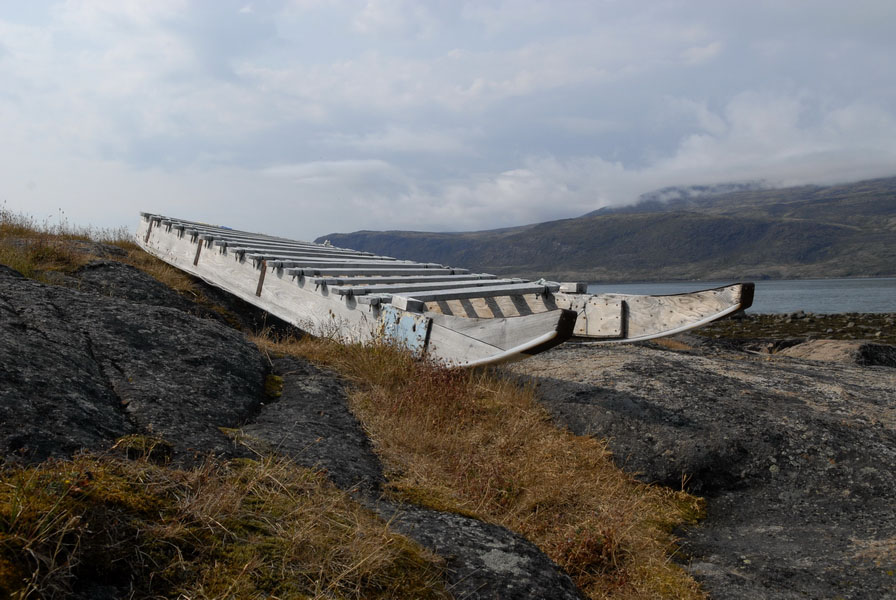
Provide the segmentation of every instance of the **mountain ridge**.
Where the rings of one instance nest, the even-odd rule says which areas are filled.
[[[830,186],[804,186],[770,189],[748,184],[720,194],[685,194],[663,201],[647,193],[641,203],[624,207],[605,207],[578,217],[500,229],[470,232],[440,233],[405,231],[362,231],[321,236],[336,245],[407,259],[436,262],[504,275],[536,276],[593,281],[640,281],[682,279],[768,279],[825,277],[896,276],[896,176]]]

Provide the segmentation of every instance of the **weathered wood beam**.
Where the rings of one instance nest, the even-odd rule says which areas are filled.
[[[453,289],[415,292],[403,295],[386,293],[372,294],[358,297],[357,301],[362,304],[375,304],[394,302],[397,297],[404,296],[422,302],[428,302],[442,300],[452,300],[506,296],[517,296],[525,294],[544,294],[559,291],[559,284],[552,282],[527,283]]]
[[[341,275],[352,276],[375,275],[379,276],[400,275],[418,275],[441,274],[448,275],[469,273],[467,269],[453,268],[420,268],[410,264],[407,269],[400,265],[395,265],[391,267],[349,268],[336,267],[304,268],[285,269],[287,274],[297,276],[315,276],[330,275],[337,276]]]
[[[393,294],[419,292],[432,290],[463,289],[477,287],[524,283],[524,280],[518,279],[472,280],[468,278],[464,278],[458,281],[413,283],[378,284],[345,286],[330,286],[329,291],[338,295],[358,296],[366,294],[389,293]]]
[[[407,283],[444,282],[475,279],[480,280],[494,280],[498,276],[482,273],[469,274],[447,275],[407,276],[368,276],[318,277],[308,277],[309,282],[316,285],[343,285],[366,284]]]

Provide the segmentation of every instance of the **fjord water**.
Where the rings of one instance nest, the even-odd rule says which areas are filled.
[[[786,313],[800,311],[829,314],[850,312],[867,313],[885,313],[896,312],[896,278],[850,278],[844,279],[769,280],[755,281],[756,289],[753,306],[747,312],[762,314]],[[680,281],[676,282],[626,283],[617,284],[611,283],[589,284],[588,293],[618,293],[660,295],[681,293],[727,285],[734,281]]]

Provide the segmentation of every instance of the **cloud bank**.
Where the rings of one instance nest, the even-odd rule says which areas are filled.
[[[307,239],[331,232],[364,229],[472,230],[577,216],[600,207],[634,202],[640,194],[665,186],[750,181],[779,185],[834,182],[896,174],[896,74],[890,64],[896,52],[896,5],[887,1],[827,2],[658,2],[637,6],[615,2],[510,0],[423,3],[409,0],[220,2],[84,0],[52,3],[7,3],[0,10],[0,203],[42,217],[63,210],[73,222],[134,227],[140,209]]]

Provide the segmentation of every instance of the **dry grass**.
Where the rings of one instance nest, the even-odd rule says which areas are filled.
[[[78,248],[78,242],[87,239],[85,232],[76,231],[61,224],[52,225],[47,222],[39,224],[30,217],[10,212],[4,208],[0,208],[0,263],[12,267],[27,277],[38,279],[45,279],[48,272],[70,272],[85,264],[88,259]]]
[[[191,471],[167,468],[148,461],[84,454],[71,461],[49,461],[33,468],[7,468],[2,474],[0,489],[0,596],[12,598],[64,598],[92,583],[112,584],[132,598],[448,598],[441,583],[438,560],[408,540],[389,531],[388,526],[331,485],[322,475],[276,458],[210,463]]]
[[[387,470],[391,496],[443,510],[451,510],[502,525],[527,536],[568,572],[589,598],[703,598],[695,582],[668,557],[675,549],[671,531],[678,525],[695,521],[703,510],[702,501],[685,493],[639,483],[615,466],[604,442],[558,430],[530,391],[492,372],[449,370],[412,359],[408,354],[386,346],[345,346],[319,339],[275,341],[261,336],[255,341],[268,352],[296,354],[339,371],[356,382],[351,405],[371,437]]]
[[[197,288],[192,277],[186,273],[145,252],[134,242],[130,240],[121,240],[112,243],[127,251],[127,256],[122,261],[143,271],[177,292],[197,301],[206,302]]]
[[[219,313],[232,324],[237,323],[225,309],[209,301],[203,294],[192,277],[143,251],[135,242],[131,233],[124,229],[105,230],[89,228],[78,228],[68,225],[62,216],[55,225],[48,222],[38,223],[31,217],[19,214],[0,208],[0,263],[18,271],[26,277],[50,284],[65,283],[64,279],[60,280],[58,274],[71,274],[91,261],[102,257],[95,254],[101,248],[97,243],[117,247],[126,253],[122,256],[116,256],[115,259],[139,269],[175,291],[205,308]]]

